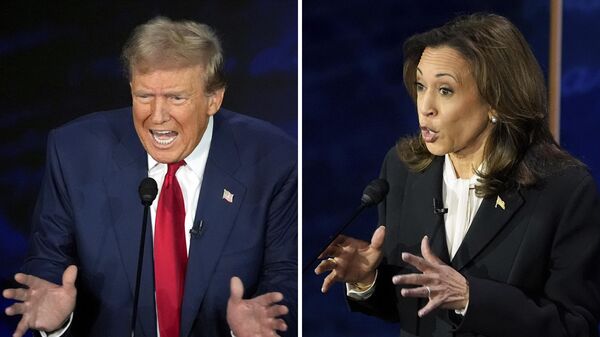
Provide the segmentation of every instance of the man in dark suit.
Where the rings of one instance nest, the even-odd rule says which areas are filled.
[[[19,301],[5,310],[8,315],[23,315],[14,335],[21,336],[29,328],[56,336],[125,336],[129,334],[141,223],[143,212],[137,192],[140,181],[148,176],[158,180],[159,194],[151,209],[151,229],[147,232],[135,336],[245,336],[268,335],[287,330],[295,336],[295,309],[297,294],[297,194],[296,144],[272,125],[219,108],[226,88],[221,74],[222,58],[220,44],[210,27],[189,21],[179,22],[157,18],[137,28],[122,52],[129,71],[133,107],[85,116],[55,130],[49,135],[46,173],[35,212],[31,248],[22,272],[15,279],[28,289],[7,289],[2,295]],[[244,297],[243,281],[250,296]]]

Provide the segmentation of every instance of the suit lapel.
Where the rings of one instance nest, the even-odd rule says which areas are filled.
[[[498,199],[494,198],[487,198],[483,200],[464,239],[452,261],[452,265],[455,269],[460,271],[466,264],[477,256],[484,247],[492,240],[511,218],[514,214],[523,204],[523,199],[517,191],[510,193],[503,193],[498,197],[503,201],[504,208],[497,204]]]
[[[414,242],[418,243],[416,249],[420,256],[420,243],[422,238],[426,235],[429,237],[432,250],[442,261],[449,263],[449,256],[447,247],[444,223],[444,218],[442,214],[435,214],[433,210],[434,206],[434,199],[438,201],[440,208],[443,203],[442,192],[442,175],[443,171],[444,157],[434,157],[434,160],[428,169],[421,173],[415,174],[406,196],[406,207],[403,208],[407,213],[404,219],[418,219],[419,223],[412,223],[407,225],[413,230],[411,230]]]
[[[147,174],[147,158],[146,153],[140,143],[132,126],[130,130],[123,130],[121,141],[113,152],[113,164],[105,178],[105,182],[111,211],[110,222],[115,232],[120,256],[126,272],[128,284],[132,298],[134,293],[141,231],[141,225],[143,214],[143,207],[140,202],[138,192],[139,183]],[[154,336],[156,332],[156,324],[154,304],[154,294],[152,248],[152,228],[148,217],[142,275],[138,308],[137,320],[141,325],[146,336]]]
[[[246,187],[236,180],[233,175],[240,164],[239,159],[233,136],[225,124],[223,119],[217,114],[214,119],[213,137],[205,170],[194,222],[195,233],[191,237],[182,308],[181,327],[181,336],[189,336],[192,327],[221,254],[233,227],[236,216],[245,196]],[[214,322],[201,322],[201,324],[214,324]],[[233,194],[230,199],[227,193]]]

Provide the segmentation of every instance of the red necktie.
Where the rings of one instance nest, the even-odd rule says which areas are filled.
[[[168,170],[160,194],[156,218],[154,241],[154,257],[155,279],[156,299],[159,327],[161,337],[179,337],[180,331],[180,319],[187,260],[187,252],[185,236],[185,208],[181,189],[175,175],[176,171],[186,162],[182,161],[176,163],[168,164]]]

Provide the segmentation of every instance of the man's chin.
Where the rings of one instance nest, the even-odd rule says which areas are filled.
[[[152,149],[151,151],[147,151],[152,158],[158,162],[167,164],[177,162],[183,159],[180,155],[174,151],[170,149],[168,150],[162,150]]]

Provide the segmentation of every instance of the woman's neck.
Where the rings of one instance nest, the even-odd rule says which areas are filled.
[[[450,153],[449,156],[455,171],[457,177],[461,179],[469,179],[475,174],[475,170],[479,168],[483,160],[483,146],[476,151],[471,153],[464,154],[462,153]]]

